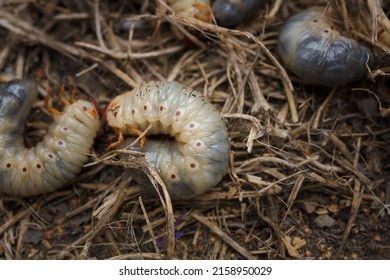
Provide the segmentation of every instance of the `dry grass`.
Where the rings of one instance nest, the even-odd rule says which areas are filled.
[[[48,86],[58,88],[63,82],[69,90],[75,86],[80,94],[86,93],[95,97],[103,108],[112,97],[149,80],[175,80],[203,92],[224,115],[229,132],[231,147],[229,172],[213,190],[191,201],[171,201],[162,183],[141,154],[131,153],[126,160],[116,160],[120,150],[104,155],[104,151],[111,140],[106,129],[97,139],[91,160],[72,185],[53,193],[24,199],[7,195],[0,196],[0,259],[293,259],[390,259],[390,81],[388,77],[390,70],[389,47],[374,40],[388,22],[383,16],[373,23],[371,15],[379,14],[378,1],[277,1],[254,20],[233,30],[166,13],[155,13],[149,9],[149,1],[55,1],[2,0],[0,4],[0,82],[16,78],[33,78],[39,82],[42,99]],[[336,23],[354,37],[371,46],[377,57],[377,64],[368,78],[351,86],[334,89],[306,85],[298,78],[285,70],[275,51],[278,29],[289,16],[312,5],[318,2],[332,13]],[[34,144],[47,132],[48,118],[41,99],[33,106],[26,130],[26,140]],[[133,182],[131,173],[125,171],[128,167],[146,169],[161,187],[158,198],[142,192],[142,188]],[[185,32],[187,39],[182,42],[171,33],[171,24]],[[162,21],[161,29],[155,32],[157,21]]]

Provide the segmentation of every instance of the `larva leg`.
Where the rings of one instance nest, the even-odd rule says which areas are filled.
[[[72,103],[78,102],[77,101],[76,97],[75,99],[76,93],[76,89],[72,89],[70,97],[71,104]]]
[[[119,146],[123,143],[125,139],[123,133],[119,130],[117,130],[116,134],[118,135],[117,140],[116,142],[110,144],[106,150],[107,151],[111,150],[118,147]],[[127,128],[128,133],[139,136],[142,135],[143,131],[140,130],[135,128]],[[139,144],[142,150],[145,145],[146,139],[146,137],[145,136],[140,139],[140,144]]]
[[[52,90],[50,87],[47,91],[47,94],[44,100],[44,107],[52,114],[57,116],[62,115],[62,112],[56,109],[49,105],[49,102],[51,98],[52,94]]]
[[[63,97],[64,92],[65,90],[64,85],[62,85],[59,90],[58,93],[58,97],[61,103],[62,103],[66,106],[72,105],[71,104],[71,103]]]
[[[117,141],[110,144],[106,149],[106,151],[109,151],[116,148],[121,145],[124,141],[124,137],[122,132],[119,130],[116,131],[117,137]]]
[[[59,100],[59,101],[65,105],[65,107],[69,106],[73,103],[77,102],[77,100],[75,97],[76,93],[76,89],[73,89],[71,93],[70,100],[71,101],[66,100],[64,97],[65,88],[64,84],[62,84],[57,93]],[[47,95],[44,100],[44,104],[45,108],[55,115],[60,115],[63,113],[62,112],[54,108],[49,105],[49,102],[52,96],[52,90],[50,87],[47,91]]]
[[[139,136],[143,134],[143,130],[142,132],[141,130],[134,128],[131,127],[127,129],[129,133],[134,135]],[[146,140],[146,136],[143,136],[140,140],[140,145],[141,149],[143,149],[145,145]],[[123,138],[123,135],[122,136]]]

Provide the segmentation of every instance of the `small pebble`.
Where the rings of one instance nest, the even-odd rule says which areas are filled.
[[[320,215],[316,217],[314,221],[317,226],[321,228],[328,227],[333,227],[331,226],[335,225],[336,221],[328,215],[326,214],[324,215]]]

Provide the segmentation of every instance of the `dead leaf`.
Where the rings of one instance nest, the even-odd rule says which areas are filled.
[[[306,243],[306,241],[298,237],[294,237],[293,239],[289,236],[284,236],[284,234],[281,238],[283,243],[286,248],[288,253],[291,257],[299,259],[303,257],[303,253],[302,255],[298,250],[303,247]]]

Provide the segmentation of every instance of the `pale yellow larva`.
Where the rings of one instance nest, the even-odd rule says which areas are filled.
[[[180,16],[188,17],[192,18],[196,18],[205,22],[211,22],[211,12],[210,1],[208,0],[168,0],[167,3],[176,14]]]
[[[201,93],[176,82],[149,82],[139,88],[115,97],[108,106],[105,113],[108,125],[125,134],[131,134],[135,131],[144,131],[149,125],[153,125],[147,135],[159,135],[163,134],[174,137],[174,141],[169,139],[159,141],[147,138],[144,146],[135,148],[145,152],[147,157],[153,164],[166,185],[172,199],[187,199],[203,193],[213,187],[221,180],[225,173],[228,165],[228,156],[229,148],[227,131],[221,115]],[[142,185],[148,185],[146,178],[141,176],[135,179]]]
[[[94,104],[84,100],[79,100],[65,106],[64,111],[54,115],[54,122],[50,127],[48,133],[40,143],[29,149],[24,146],[23,133],[25,119],[37,94],[34,83],[27,80],[17,80],[0,86],[0,192],[17,195],[26,196],[40,194],[53,191],[65,185],[75,178],[88,158],[86,153],[89,153],[96,135],[100,127],[99,115]]]

